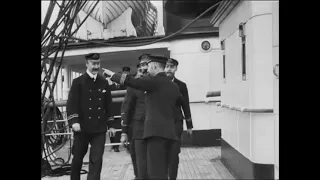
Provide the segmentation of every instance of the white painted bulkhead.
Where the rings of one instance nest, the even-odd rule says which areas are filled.
[[[219,117],[220,110],[215,103],[205,103],[207,91],[220,91],[222,80],[222,56],[218,37],[209,37],[207,38],[198,38],[182,39],[170,41],[170,57],[179,61],[178,69],[176,73],[177,78],[186,83],[188,89],[191,112],[193,120],[194,130],[221,129],[223,123]],[[204,41],[209,41],[211,45],[211,50],[207,51],[202,51],[201,44]]]
[[[239,107],[243,107],[257,109],[274,109],[274,89],[272,42],[273,37],[272,30],[272,1],[241,1],[229,14],[222,22],[219,26],[219,35],[220,41],[225,40],[226,68],[226,79],[221,88],[221,103]],[[275,164],[275,115],[272,113],[255,113],[241,112],[224,108],[220,110],[223,112],[222,120],[222,138],[242,154],[253,162],[263,164]],[[239,23],[245,23],[246,47],[246,80],[242,80],[242,71],[241,38],[239,35]]]

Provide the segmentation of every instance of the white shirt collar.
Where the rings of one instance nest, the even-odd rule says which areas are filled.
[[[97,74],[94,75],[87,69],[86,73],[92,78],[94,79],[94,82],[96,80],[97,76]]]
[[[174,82],[174,79],[176,78],[172,78],[172,82]]]

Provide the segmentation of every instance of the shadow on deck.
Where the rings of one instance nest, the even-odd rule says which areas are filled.
[[[178,179],[235,179],[222,163],[220,160],[220,147],[183,147],[180,154],[180,159],[178,175]],[[134,177],[133,173],[133,169],[131,161],[130,156],[122,147],[119,153],[114,152],[110,152],[110,147],[106,147],[104,155],[104,159],[103,166],[101,174],[101,179],[106,180],[114,180],[119,179],[126,180],[132,180]],[[42,180],[69,180],[71,176],[65,175],[66,176],[55,177],[51,177],[47,176],[42,178]],[[62,154],[58,152],[56,156],[65,158],[67,153]],[[81,175],[81,180],[86,180],[87,174]],[[84,162],[88,162],[88,152],[84,159]],[[82,169],[88,170],[88,165],[84,165]]]

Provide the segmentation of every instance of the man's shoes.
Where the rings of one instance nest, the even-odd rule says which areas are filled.
[[[120,152],[119,149],[114,149],[114,152]]]

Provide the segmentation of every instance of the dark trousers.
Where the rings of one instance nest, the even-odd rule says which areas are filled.
[[[131,158],[134,171],[135,178],[136,177],[138,177],[138,173],[136,161],[135,143],[135,142],[132,138],[133,133],[132,129],[133,130],[131,126],[128,131],[128,141],[130,144],[126,146],[126,147],[130,154]]]
[[[183,121],[178,121],[176,122],[175,123],[175,128],[177,135],[178,136],[180,140],[172,145],[172,155],[169,160],[169,178],[170,180],[174,180],[177,178],[179,163],[179,154],[181,151],[181,135],[183,131]]]
[[[103,157],[105,145],[106,137],[106,133],[91,134],[80,132],[75,132],[74,135],[74,139],[73,143],[72,150],[73,157],[71,167],[71,180],[80,180],[80,173],[82,166],[84,157],[87,152],[89,143],[90,143],[91,147],[90,147],[89,162],[89,170],[87,176],[87,180],[100,180],[100,175],[102,167]]]
[[[135,143],[135,141],[131,139],[129,146],[130,148],[130,154],[131,158],[134,171],[135,178],[136,177],[138,177],[138,172],[136,158]]]
[[[131,145],[131,143],[134,143],[132,139],[133,128],[131,126],[128,130],[128,135],[127,133],[128,137],[128,142],[130,142],[130,145],[127,145],[125,146],[128,151],[130,152],[131,147],[134,148],[134,145]]]
[[[178,152],[174,152],[175,148],[174,148],[179,141],[175,140],[168,139],[160,137],[151,137],[146,139],[147,151],[147,161],[148,167],[147,172],[148,170],[148,179],[168,179],[168,177],[169,159],[173,157],[173,155],[177,153]]]
[[[114,137],[110,137],[110,142],[113,143],[120,143],[121,133],[122,132],[116,132],[115,136]],[[119,149],[119,145],[115,145],[111,147],[113,148],[111,149]]]
[[[135,147],[134,147],[136,155],[136,162],[138,173],[138,179],[148,179],[147,162],[147,146],[145,140],[139,139],[140,140],[136,139],[138,140],[134,140]]]

